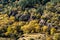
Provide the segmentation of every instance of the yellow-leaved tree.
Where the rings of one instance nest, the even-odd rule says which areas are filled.
[[[36,32],[40,32],[40,27],[38,21],[39,20],[33,20],[28,23],[30,24],[27,24],[21,27],[21,31],[22,29],[24,33],[31,33]]]
[[[56,30],[53,26],[50,30],[50,34],[53,35],[56,31]]]
[[[48,26],[43,26],[43,28],[42,26],[43,32],[47,32],[48,28]]]

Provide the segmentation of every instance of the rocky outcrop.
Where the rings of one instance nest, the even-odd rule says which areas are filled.
[[[45,40],[45,36],[47,36],[45,34],[41,34],[37,33],[39,34],[26,34],[22,35],[25,37],[21,37],[17,40]]]

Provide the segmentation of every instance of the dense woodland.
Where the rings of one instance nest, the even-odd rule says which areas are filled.
[[[0,1],[0,37],[13,37],[18,38],[22,35],[26,33],[28,34],[33,33],[40,33],[48,35],[46,38],[48,38],[45,40],[60,40],[60,30],[59,32],[60,28],[60,0],[15,0],[11,1],[6,1],[5,3],[2,1]],[[50,37],[53,36],[54,38],[54,39]]]

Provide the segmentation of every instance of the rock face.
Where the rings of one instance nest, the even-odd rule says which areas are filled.
[[[25,36],[18,39],[19,40],[45,40],[45,36],[47,35],[44,34],[26,34],[22,35]]]
[[[23,34],[22,37],[21,37],[18,39],[17,40],[45,40],[46,35],[44,34],[37,33],[35,34]],[[15,38],[6,38],[0,37],[0,40],[16,40]]]

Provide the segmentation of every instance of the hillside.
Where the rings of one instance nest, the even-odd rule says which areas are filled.
[[[13,40],[17,39],[15,40],[26,40],[24,39],[29,40],[60,40],[60,0],[4,0],[6,1],[2,0],[0,2],[0,37],[5,38],[16,38]],[[24,35],[25,34],[27,35]]]

